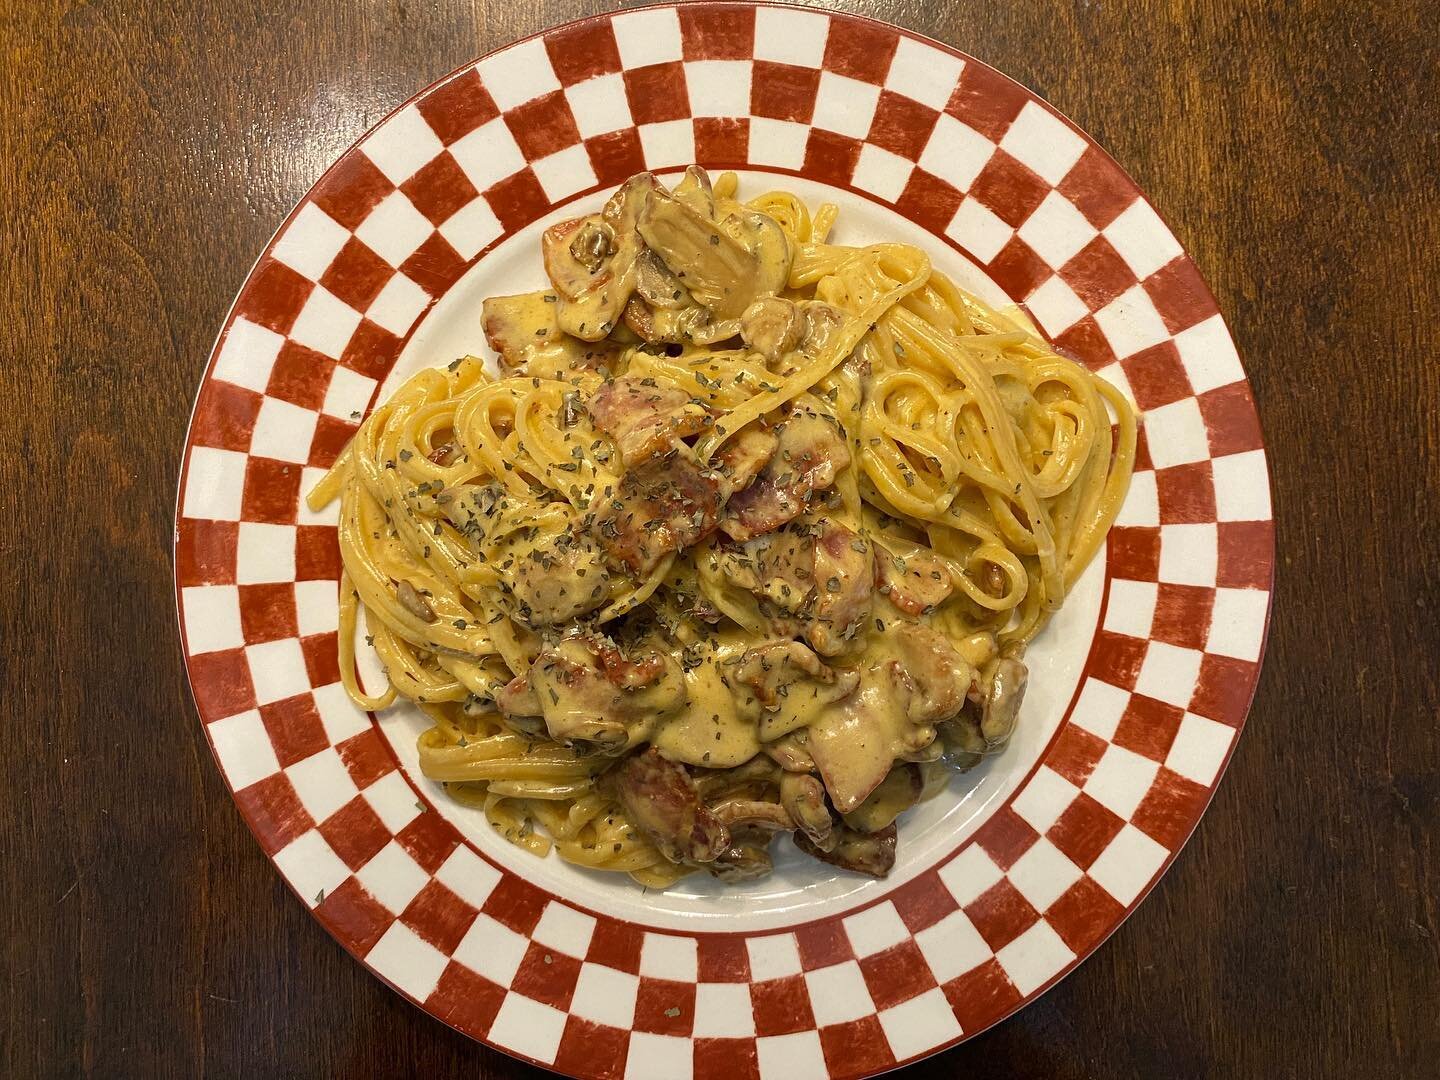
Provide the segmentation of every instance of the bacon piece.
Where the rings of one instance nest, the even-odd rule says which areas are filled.
[[[614,789],[631,820],[668,860],[678,863],[712,863],[732,846],[728,828],[703,805],[690,774],[683,766],[664,757],[654,747],[625,760],[614,772]]]
[[[655,380],[625,376],[603,384],[592,398],[588,407],[596,427],[614,438],[627,469],[672,448],[676,440],[703,431],[711,422],[708,412],[677,387],[658,385]]]
[[[600,543],[611,559],[639,575],[646,575],[668,554],[690,546],[714,529],[722,502],[718,476],[696,464],[687,454],[674,453],[651,459],[625,473],[617,493],[605,503],[595,522]]]
[[[726,443],[716,455],[716,466],[724,478],[726,488],[730,494],[744,490],[751,484],[773,457],[779,445],[779,438],[770,431],[754,426],[748,427]]]
[[[875,583],[880,592],[898,609],[913,616],[919,616],[935,608],[952,594],[953,585],[948,568],[942,559],[926,551],[918,551],[910,555],[899,557],[884,553],[875,560]]]
[[[842,651],[855,632],[869,618],[871,593],[870,546],[845,526],[833,522],[824,524],[814,539],[813,561],[816,590],[810,625],[806,628],[806,637],[821,655],[832,656]]]
[[[850,455],[843,439],[832,421],[814,412],[798,412],[776,427],[779,447],[752,484],[731,497],[721,528],[734,539],[744,541],[773,530],[798,516],[805,510],[807,497],[813,492],[831,487],[838,472],[850,464]]]
[[[975,684],[976,673],[942,633],[920,624],[904,623],[894,627],[888,639],[896,649],[905,684],[910,690],[906,713],[912,721],[924,724],[946,720],[958,714]]]

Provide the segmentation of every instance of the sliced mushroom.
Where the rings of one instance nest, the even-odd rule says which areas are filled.
[[[842,816],[846,826],[856,831],[869,834],[878,832],[891,824],[903,812],[916,804],[923,793],[923,779],[919,766],[909,763],[901,763],[892,768],[882,783],[876,787],[858,808]]]
[[[1028,670],[1025,664],[1017,659],[1003,656],[996,661],[979,726],[987,752],[997,752],[1005,747],[1014,730],[1028,681]]]
[[[767,843],[737,843],[732,844],[707,866],[708,871],[718,879],[733,883],[760,879],[769,875],[774,869]]]
[[[951,595],[953,585],[947,564],[937,556],[921,548],[902,558],[887,552],[875,560],[875,579],[877,588],[898,609],[912,616],[920,616],[936,608]]]
[[[768,296],[757,300],[746,309],[739,320],[742,340],[753,350],[760,353],[770,360],[774,360],[796,348],[805,332],[805,320],[799,308],[791,301],[775,296]]]
[[[780,802],[798,829],[820,850],[829,850],[835,844],[834,822],[826,803],[823,785],[816,776],[808,774],[785,772],[780,779]]]
[[[402,580],[397,583],[397,597],[400,603],[410,614],[426,623],[434,623],[437,619],[437,615],[428,601],[408,580]]]
[[[894,866],[897,843],[897,831],[893,823],[874,834],[863,834],[844,827],[837,829],[836,843],[832,850],[826,851],[819,848],[803,833],[798,832],[793,835],[797,847],[820,860],[845,869],[879,878],[885,877]]]
[[[668,861],[682,864],[711,863],[732,846],[730,831],[701,802],[693,781],[684,767],[665,758],[653,748],[628,758],[607,777],[631,820]]]

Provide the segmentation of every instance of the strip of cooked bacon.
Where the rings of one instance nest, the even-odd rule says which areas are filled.
[[[732,846],[729,829],[703,805],[690,775],[684,766],[666,759],[654,747],[628,758],[612,773],[614,789],[631,820],[668,860],[678,863],[712,863]]]
[[[617,491],[605,501],[594,522],[600,543],[611,559],[641,576],[649,573],[666,555],[691,545],[714,529],[722,502],[719,475],[700,467],[689,454],[678,448],[663,456],[651,459],[626,472]]]
[[[778,449],[751,485],[731,497],[722,526],[723,530],[734,539],[744,541],[773,530],[798,516],[805,510],[807,497],[814,491],[824,490],[832,485],[838,472],[850,464],[850,454],[833,421],[813,411],[797,411],[776,427]]]
[[[882,553],[875,561],[875,582],[877,589],[899,609],[913,616],[924,614],[935,608],[952,594],[953,585],[948,568],[941,558],[922,550],[903,557]]]
[[[837,523],[825,522],[814,535],[813,570],[816,592],[806,636],[817,652],[830,657],[841,652],[860,626],[868,620],[871,608],[870,546],[851,530]]]
[[[624,376],[603,384],[590,399],[588,409],[596,427],[614,439],[627,469],[672,448],[678,439],[701,432],[712,422],[707,410],[675,386],[660,385],[655,379]]]
[[[896,828],[893,823],[877,833],[865,834],[843,827],[836,829],[837,837],[833,850],[822,850],[802,832],[793,833],[797,847],[820,860],[845,869],[879,878],[887,876],[894,864],[898,837]]]

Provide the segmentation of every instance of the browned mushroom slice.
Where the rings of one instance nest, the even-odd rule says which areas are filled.
[[[878,589],[898,609],[914,616],[928,613],[949,597],[953,589],[952,580],[946,563],[937,556],[922,550],[903,557],[884,552],[875,561],[875,583]]]
[[[844,815],[843,820],[848,828],[863,833],[876,833],[888,826],[903,812],[916,804],[923,793],[923,780],[919,766],[909,763],[902,763],[893,767],[882,783],[854,810]]]
[[[740,331],[742,339],[749,347],[773,361],[796,348],[805,332],[805,318],[795,303],[779,297],[771,296],[754,301],[743,313],[740,320]]]
[[[609,599],[609,574],[601,554],[590,536],[568,530],[540,540],[514,561],[507,583],[518,604],[516,615],[531,627],[555,626],[570,621],[603,605]]]
[[[944,635],[924,625],[913,623],[902,623],[893,625],[886,638],[895,650],[909,690],[906,708],[911,719],[920,723],[931,723],[946,720],[959,712],[975,685],[976,673]]]
[[[733,843],[712,862],[706,865],[709,872],[718,879],[732,883],[762,879],[774,870],[767,839],[763,841]]]
[[[806,630],[807,639],[821,655],[832,656],[842,651],[858,629],[869,618],[871,589],[870,546],[851,530],[837,523],[826,522],[814,537],[813,570],[816,591],[810,622]]]
[[[850,454],[834,422],[814,412],[799,411],[793,414],[776,428],[779,448],[751,485],[730,497],[722,529],[734,539],[743,541],[773,530],[798,516],[804,511],[808,494],[832,486],[838,472],[850,464]]]
[[[676,387],[660,384],[654,379],[625,376],[603,384],[590,400],[588,408],[595,425],[614,439],[626,466],[630,467],[672,448],[676,440],[702,431],[712,422],[706,409]]]
[[[818,778],[807,773],[785,772],[780,779],[780,800],[795,825],[814,845],[822,850],[829,850],[836,842],[833,819],[826,803],[823,785]]]
[[[997,752],[1005,747],[1014,729],[1028,681],[1028,669],[1020,660],[1009,657],[1001,657],[995,663],[983,709],[980,729],[988,752]]]
[[[699,466],[689,455],[672,451],[626,472],[616,493],[603,506],[595,521],[599,543],[611,559],[640,575],[648,574],[667,555],[691,545],[714,529],[721,505],[720,476]]]
[[[614,789],[632,822],[669,861],[682,864],[711,863],[732,846],[729,830],[701,802],[690,775],[684,767],[667,759],[652,748],[628,758],[612,773]]]
[[[793,836],[797,847],[821,861],[849,870],[879,878],[886,877],[894,865],[897,843],[897,830],[892,824],[873,834],[862,834],[846,828],[838,828],[835,847],[830,851],[821,850],[803,833],[797,832]]]

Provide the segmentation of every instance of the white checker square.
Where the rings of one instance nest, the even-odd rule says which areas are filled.
[[[802,969],[796,938],[792,933],[749,938],[746,942],[752,981],[757,982],[799,974]]]
[[[802,169],[810,129],[803,124],[757,117],[751,119],[749,127],[749,160],[756,165],[767,165],[795,170]],[[758,9],[757,15],[766,10]]]
[[[1019,228],[1018,235],[1053,269],[1059,269],[1078,253],[1097,235],[1097,231],[1069,200],[1053,189]]]
[[[888,202],[897,202],[915,168],[909,160],[867,142],[862,147],[853,173],[852,182],[855,187],[873,194]]]
[[[397,185],[408,179],[443,151],[443,144],[414,105],[409,105],[398,112],[373,133],[361,146],[361,150],[391,182]]]
[[[639,981],[637,976],[621,972],[604,965],[584,963],[581,968],[569,1008],[571,1013],[589,1021],[628,1030],[633,1024]]]
[[[1154,527],[1160,524],[1157,480],[1153,471],[1146,470],[1133,473],[1129,490],[1114,524],[1118,526],[1137,526]]]
[[[397,337],[405,337],[416,319],[429,303],[432,297],[405,274],[397,272],[388,280],[365,313],[368,318]],[[342,414],[334,414],[348,416],[349,410]],[[364,404],[357,407],[364,409]]]
[[[1058,185],[1082,155],[1086,147],[1085,140],[1061,120],[1032,100],[1026,103],[1001,140],[1000,147],[1052,185]]]
[[[977,844],[972,843],[939,870],[939,876],[958,904],[962,907],[969,904],[1002,879],[1003,873],[986,852]]]
[[[237,583],[243,585],[294,581],[295,573],[295,530],[292,526],[260,523],[242,522],[238,528],[236,561]]]
[[[693,1080],[693,1050],[691,1041],[687,1038],[638,1032],[632,1032],[630,1039],[623,1080]]]
[[[1131,825],[1126,824],[1088,870],[1090,877],[1121,904],[1128,907],[1159,871],[1170,853],[1159,843]]]
[[[760,1080],[794,1080],[799,1077],[819,1077],[828,1075],[827,1068],[818,1032],[810,1030],[783,1035],[759,1037],[756,1043]]]
[[[633,122],[621,74],[617,73],[592,78],[566,88],[565,95],[582,139],[587,139],[631,126]]]
[[[827,71],[820,74],[812,121],[813,126],[858,139],[863,139],[869,134],[880,91],[879,87]]]
[[[350,238],[350,231],[335,221],[315,204],[307,202],[301,208],[272,248],[271,253],[275,259],[312,281],[318,281]]]
[[[1165,763],[1166,768],[1185,778],[1207,787],[1213,784],[1236,736],[1236,729],[1205,717],[1185,713]]]
[[[434,990],[448,962],[448,957],[421,938],[401,922],[397,921],[391,924],[365,957],[365,963],[403,992],[419,1002],[424,1002]]]
[[[377,381],[341,365],[336,365],[321,409],[324,413],[333,417],[349,420],[353,413],[359,412],[363,414],[377,388]],[[406,280],[400,274],[394,280]]]
[[[612,17],[612,25],[623,68],[630,69],[661,63],[681,60],[683,56],[681,32],[677,13],[668,7],[620,13]]]
[[[227,450],[197,446],[191,449],[182,514],[188,518],[211,520],[238,521],[241,515],[247,458],[245,454]]]
[[[732,1038],[751,1037],[756,1033],[752,1001],[747,983],[701,983],[696,986],[695,1011],[693,1034],[697,1037]]]
[[[294,587],[299,637],[336,631],[338,627],[338,590],[336,581],[308,580],[296,582]]]
[[[962,1034],[962,1029],[942,990],[936,988],[907,1001],[878,1013],[878,1018],[887,1040],[897,1060],[902,1061],[953,1040]]]
[[[360,793],[388,831],[395,835],[422,813],[427,812],[400,770],[396,769],[371,783]]]
[[[308,460],[318,418],[315,412],[277,398],[265,397],[261,401],[251,439],[250,453],[255,456],[302,464]]]
[[[748,61],[705,61],[687,61],[683,66],[693,117],[749,117],[753,65]]]
[[[583,145],[574,145],[537,161],[533,163],[533,171],[547,198],[554,202],[559,202],[579,191],[593,186],[598,182],[588,154]]]
[[[1169,332],[1149,296],[1138,283],[1120,295],[1095,314],[1096,321],[1104,333],[1117,358],[1123,359],[1167,339]]]
[[[684,982],[694,982],[698,972],[697,941],[693,938],[647,932],[643,940],[640,961],[640,974],[649,977]]]
[[[311,829],[274,855],[272,859],[281,873],[307,905],[313,908],[323,901],[323,897],[345,882],[350,876],[350,871],[318,830]]]
[[[495,118],[466,135],[450,147],[450,152],[477,190],[483,192],[499,182],[526,167],[526,160],[503,118]]]
[[[647,167],[651,169],[680,166],[693,162],[695,157],[693,123],[687,119],[641,125],[638,130]]]
[[[1153,622],[1158,595],[1158,584],[1154,582],[1136,581],[1116,578],[1111,582],[1109,599],[1104,621],[1104,629],[1111,632],[1144,639],[1149,637]]]
[[[1113,739],[1120,719],[1129,703],[1130,694],[1125,690],[1094,678],[1087,678],[1071,714],[1071,721],[1079,727],[1106,741]]]
[[[1216,584],[1218,553],[1218,530],[1214,524],[1177,524],[1161,526],[1161,550],[1158,574],[1159,580],[1168,583],[1212,586]]]
[[[1205,648],[1207,653],[1253,662],[1259,659],[1265,626],[1265,619],[1269,603],[1269,593],[1264,590],[1221,588],[1216,590],[1210,630]]]
[[[1188,397],[1149,411],[1144,415],[1146,438],[1154,468],[1161,469],[1202,460],[1210,456],[1208,433],[1197,399]]]
[[[1084,787],[1087,794],[1120,817],[1128,820],[1150,790],[1159,767],[1157,763],[1113,743],[1107,747]]]
[[[977,199],[967,196],[961,203],[946,230],[946,235],[958,243],[979,261],[987,264],[995,258],[1009,241],[1013,233],[1011,227]]]
[[[910,933],[891,901],[885,900],[843,920],[846,932],[857,958],[862,958],[881,952],[898,944],[910,937]]]
[[[1012,807],[1016,814],[1042,835],[1052,827],[1079,794],[1079,789],[1063,776],[1043,764],[1014,798]]]
[[[312,693],[322,726],[331,745],[336,745],[370,728],[371,722],[367,714],[358,708],[349,698],[341,682],[314,689]]]
[[[473,971],[502,987],[510,986],[528,948],[529,940],[482,912],[477,917],[454,952],[453,958]]]
[[[568,1019],[566,1013],[517,993],[509,993],[503,1001],[488,1034],[488,1040],[542,1063],[553,1063]]]
[[[951,184],[962,192],[967,192],[995,152],[995,144],[983,135],[946,113],[942,113],[921,155],[919,162],[920,167]]]
[[[284,343],[284,336],[241,317],[237,317],[226,334],[218,354],[213,372],[215,379],[263,393],[269,381],[276,358]]]
[[[991,957],[992,951],[963,911],[956,910],[938,922],[916,934],[916,942],[927,962],[936,981],[942,984],[968,972]]]
[[[756,59],[802,67],[819,68],[822,64],[830,23],[829,17],[818,12],[807,12],[774,8],[758,7],[755,13],[755,33],[753,54]]]
[[[501,235],[503,228],[487,201],[483,197],[472,200],[439,226],[438,231],[463,259],[470,260]]]
[[[251,710],[209,724],[207,730],[223,773],[233,789],[237,792],[279,771],[279,765],[268,733],[257,710]]]
[[[595,925],[595,918],[556,901],[551,901],[547,905],[532,935],[533,941],[577,959],[583,959],[589,947]]]
[[[1144,280],[1182,254],[1182,247],[1149,203],[1140,197],[1104,229],[1104,235],[1140,281]]]
[[[1199,650],[1185,648],[1158,641],[1150,641],[1136,681],[1136,692],[1183,708],[1189,704],[1197,684],[1203,655]]]
[[[416,209],[403,192],[395,191],[377,204],[356,230],[355,235],[390,265],[398,267],[428,239],[433,229],[432,223]]]
[[[1062,333],[1088,314],[1088,306],[1059,275],[1053,275],[1035,289],[1026,299],[1026,306],[1047,333],[1052,337]]]
[[[1010,979],[1022,996],[1030,994],[1056,975],[1075,959],[1075,954],[1064,942],[1050,924],[1042,919],[996,953],[996,957]]]
[[[484,905],[501,876],[499,870],[462,844],[454,850],[436,873],[436,879],[467,903],[478,909]]]
[[[1212,459],[1212,471],[1218,521],[1232,521],[1268,520],[1272,515],[1269,482],[1263,450],[1256,450]]]
[[[361,319],[361,314],[322,287],[316,286],[306,300],[290,331],[289,337],[296,343],[335,359],[342,355]]]
[[[916,40],[902,35],[885,81],[886,88],[937,110],[942,110],[948,103],[957,85],[964,66],[964,61]]]
[[[392,840],[355,873],[359,882],[372,897],[396,915],[401,913],[429,882],[429,875],[397,841]]]
[[[485,86],[498,108],[505,112],[543,95],[561,89],[543,40],[536,38],[513,45],[482,60],[476,67]]]
[[[188,652],[195,655],[243,646],[245,640],[241,621],[237,587],[228,585],[187,587],[182,589],[182,605]]]
[[[1039,912],[1045,912],[1083,875],[1083,871],[1048,840],[1042,836],[1012,865],[1007,874],[1010,881],[1026,900]]]
[[[326,748],[288,767],[286,773],[301,803],[318,824],[323,823],[338,810],[352,800],[359,792],[344,763],[333,748]]]
[[[806,972],[805,977],[814,1018],[819,1027],[848,1022],[872,1015],[875,1011],[875,1006],[858,963],[853,960]]]
[[[1234,342],[1220,315],[1217,314],[1175,335],[1174,339],[1182,364],[1190,383],[1196,394],[1244,380],[1245,376]]]

